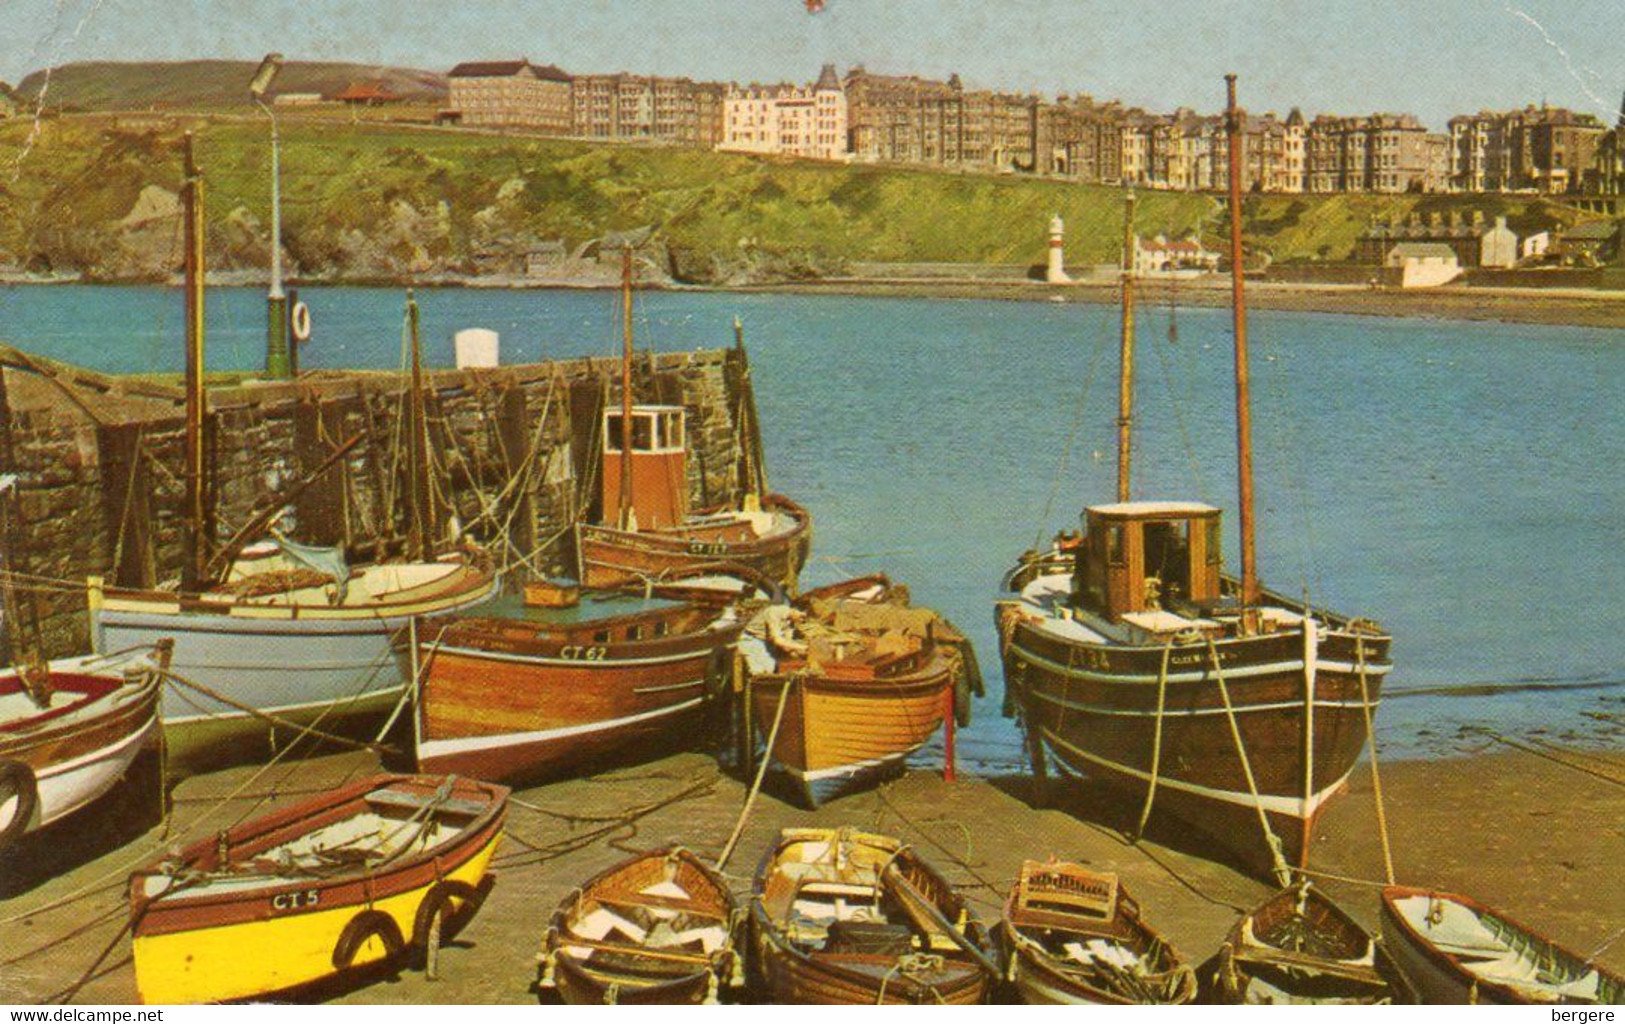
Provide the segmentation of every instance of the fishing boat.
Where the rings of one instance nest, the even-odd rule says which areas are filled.
[[[785,829],[757,870],[750,909],[752,951],[768,1001],[795,1004],[975,1004],[987,1001],[999,976],[998,966],[986,953],[986,935],[946,880],[897,839],[850,829]]]
[[[1303,882],[1280,890],[1237,921],[1218,953],[1213,978],[1214,1001],[1232,1004],[1308,1005],[1414,1003],[1413,994],[1381,944],[1317,887]]]
[[[1263,588],[1257,578],[1240,200],[1240,118],[1230,77],[1231,241],[1241,547],[1240,578],[1222,573],[1220,509],[1194,500],[1132,500],[1129,486],[1133,347],[1132,198],[1126,219],[1116,500],[1087,507],[1083,536],[1062,534],[1047,551],[1026,553],[1004,581],[1011,595],[996,604],[1007,693],[1006,712],[1021,720],[1036,784],[1042,793],[1052,768],[1070,776],[1089,775],[1116,791],[1124,808],[1139,812],[1139,829],[1157,820],[1203,831],[1249,866],[1266,868],[1286,885],[1288,864],[1306,859],[1316,818],[1345,786],[1369,735],[1383,680],[1391,670],[1389,634],[1369,619],[1340,615]]]
[[[422,952],[453,935],[475,913],[489,887],[488,866],[501,838],[508,792],[504,787],[453,777],[386,775],[354,783],[239,825],[190,846],[175,857],[132,874],[129,889],[133,959],[140,998],[148,1004],[186,1004],[259,998],[350,975]]]
[[[264,510],[225,544],[215,545],[210,498],[215,492],[211,460],[206,459],[201,204],[195,199],[201,184],[189,154],[186,190],[187,231],[186,490],[181,578],[162,589],[105,585],[99,577],[90,579],[89,598],[93,650],[111,651],[173,638],[172,684],[164,693],[161,710],[171,762],[183,771],[251,759],[310,730],[371,738],[406,696],[393,653],[392,637],[415,616],[452,613],[482,603],[497,591],[497,575],[469,550],[445,551],[429,486],[430,467],[417,305],[409,296],[403,332],[410,335],[411,381],[404,396],[410,504],[407,559],[352,567],[340,550],[311,547],[273,533],[277,514],[317,477],[335,467],[359,436],[338,447],[293,491],[271,497]]]
[[[615,1004],[638,1005],[715,1004],[722,992],[743,985],[743,957],[736,945],[741,920],[726,881],[691,852],[675,847],[636,855],[598,874],[568,896],[553,916],[544,940],[539,988],[554,991],[564,1003],[592,1005]]]
[[[576,536],[580,580],[590,586],[608,586],[632,580],[663,580],[680,570],[722,564],[747,566],[793,592],[811,545],[811,516],[797,502],[768,490],[748,371],[744,370],[740,430],[745,441],[739,466],[747,491],[739,507],[690,511],[688,496],[686,411],[680,406],[634,404],[631,250],[623,252],[623,348],[621,366],[621,403],[617,409],[606,405],[600,423],[599,465],[602,522],[578,522]],[[735,320],[737,359],[745,366],[742,326]]]
[[[1423,1002],[1449,1004],[1578,1004],[1619,1005],[1625,1002],[1625,979],[1582,956],[1557,945],[1537,932],[1465,896],[1412,887],[1390,886],[1382,894],[1382,930],[1386,945]]]
[[[162,642],[151,649],[126,651],[115,655],[75,657],[50,661],[40,672],[15,667],[0,671],[0,854],[14,845],[24,834],[45,827],[81,809],[112,789],[124,776],[140,752],[155,737],[159,696],[170,647]]]
[[[749,673],[749,713],[771,766],[790,781],[797,796],[810,807],[901,772],[907,757],[920,749],[958,709],[962,724],[968,724],[975,662],[968,641],[934,611],[910,606],[907,590],[876,574],[807,592],[791,606],[771,605],[759,613],[740,645]]]
[[[1143,920],[1138,905],[1120,885],[1117,875],[1093,872],[1071,863],[1026,861],[1006,903],[996,936],[1006,959],[1005,975],[1025,1004],[1189,1004],[1197,993],[1196,978],[1175,949]]]
[[[692,740],[707,711],[727,683],[730,653],[745,623],[739,607],[743,593],[691,586],[588,593],[575,606],[531,606],[505,596],[476,615],[424,621],[416,628],[417,660],[411,675],[419,679],[416,749],[418,769],[506,781],[531,780],[581,768],[595,760],[628,752],[649,753],[676,740]]]

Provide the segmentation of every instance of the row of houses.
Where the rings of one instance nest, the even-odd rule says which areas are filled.
[[[1162,115],[1078,94],[1055,97],[966,88],[956,74],[944,80],[872,73],[858,65],[841,78],[831,64],[810,84],[744,85],[625,74],[574,76],[554,66],[521,61],[464,63],[451,70],[449,107],[442,119],[597,139],[659,142],[758,154],[1061,176],[1087,181],[1191,191],[1228,188],[1227,132],[1224,118],[1182,109]],[[1485,112],[1451,119],[1448,133],[1430,132],[1414,115],[1381,113],[1360,116],[1248,115],[1243,119],[1242,186],[1260,192],[1536,191],[1617,194],[1625,190],[1625,106],[1618,124],[1610,131],[1594,116],[1545,106],[1510,112]]]

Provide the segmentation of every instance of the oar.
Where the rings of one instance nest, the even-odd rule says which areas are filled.
[[[888,864],[883,876],[898,892],[905,910],[918,921],[922,917],[926,920],[918,922],[944,933],[983,968],[996,978],[1001,976],[1000,968],[979,948],[945,918],[932,900],[917,888],[897,867],[895,862]]]

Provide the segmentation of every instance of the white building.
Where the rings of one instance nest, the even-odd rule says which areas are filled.
[[[847,104],[844,89],[832,65],[825,65],[816,84],[804,87],[794,85],[730,87],[723,101],[723,137],[717,148],[728,151],[791,156],[822,160],[848,160]]]
[[[1498,216],[1493,227],[1485,231],[1480,237],[1480,266],[1487,268],[1510,268],[1516,265],[1520,257],[1518,236],[1508,228],[1505,216]]]
[[[1462,271],[1455,251],[1447,244],[1428,242],[1402,242],[1392,247],[1385,258],[1385,267],[1401,269],[1401,287],[1405,289],[1435,287],[1446,284],[1460,276]]]

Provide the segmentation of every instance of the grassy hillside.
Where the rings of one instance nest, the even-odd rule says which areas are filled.
[[[51,70],[46,95],[46,109],[69,110],[126,110],[160,108],[193,109],[250,106],[247,85],[258,65],[258,61],[202,60],[179,62],[84,62],[67,64]],[[444,76],[434,72],[360,64],[289,61],[275,81],[274,92],[331,94],[354,82],[380,82],[388,90],[409,99],[437,100],[447,95]],[[25,77],[15,88],[20,99],[32,105],[46,86],[47,72],[38,70]]]
[[[353,278],[470,272],[477,253],[522,252],[539,239],[562,238],[572,246],[612,230],[657,223],[687,278],[698,280],[786,277],[837,272],[853,261],[1036,263],[1043,257],[1048,218],[1059,212],[1067,221],[1069,263],[1111,263],[1121,239],[1121,194],[1115,189],[1009,176],[980,176],[769,160],[677,149],[614,147],[363,124],[336,126],[289,119],[284,122],[284,241],[301,273]],[[52,119],[30,144],[27,123],[0,124],[0,260],[82,269],[101,276],[131,276],[130,266],[167,266],[174,234],[149,229],[135,241],[125,219],[147,186],[178,190],[181,130],[194,128],[208,185],[212,266],[260,266],[268,211],[266,130],[254,119],[118,126],[115,118]],[[1256,196],[1247,200],[1248,243],[1279,261],[1345,260],[1369,220],[1433,211],[1505,213],[1519,226],[1577,216],[1533,197],[1357,196]],[[1224,226],[1221,203],[1213,196],[1148,191],[1140,197],[1138,220],[1143,234],[1201,232],[1216,246]]]

